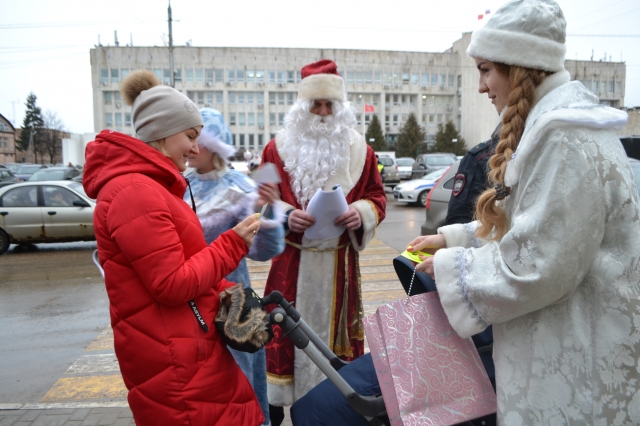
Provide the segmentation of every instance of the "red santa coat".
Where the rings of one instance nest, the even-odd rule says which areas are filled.
[[[213,321],[218,309],[220,292],[232,284],[222,278],[236,268],[248,250],[243,240],[232,230],[223,234],[209,246],[205,242],[201,226],[195,212],[182,200],[187,185],[175,165],[161,153],[138,140],[116,132],[103,131],[87,147],[83,184],[88,196],[98,199],[94,215],[94,225],[100,260],[105,272],[105,283],[109,298],[115,350],[125,384],[129,390],[128,399],[137,425],[260,425],[263,421],[263,415],[252,388],[213,326]],[[189,305],[190,299],[194,301],[209,330],[206,334]]]
[[[349,205],[357,209],[362,219],[362,228],[356,231],[346,231],[338,238],[326,240],[309,240],[301,233],[289,232],[286,236],[286,250],[273,261],[266,285],[265,294],[278,289],[288,301],[294,301],[304,320],[335,353],[345,359],[350,360],[363,354],[362,304],[358,252],[363,250],[374,235],[376,226],[385,218],[386,198],[374,151],[367,145],[361,135],[352,130],[354,142],[350,150],[349,166],[328,180],[323,189],[327,190],[340,183]],[[279,327],[274,327],[275,337],[267,346],[267,376],[270,403],[274,405],[290,405],[305,394],[325,377],[320,370],[283,335]],[[276,165],[282,180],[280,187],[282,201],[288,205],[286,209],[301,208],[292,189],[290,176],[284,169],[284,159],[279,151],[281,141],[279,135],[264,148],[263,162],[270,162]]]

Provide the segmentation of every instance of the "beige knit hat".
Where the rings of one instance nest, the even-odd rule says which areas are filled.
[[[132,106],[132,120],[136,133],[137,138],[147,143],[165,138],[191,128],[203,125],[203,119],[197,107],[187,96],[175,89],[161,84],[153,72],[146,70],[137,70],[130,73],[123,81],[120,89],[124,100],[127,104]]]
[[[512,0],[500,7],[484,27],[473,32],[471,42],[467,50],[467,54],[472,57],[485,59],[503,64],[521,66],[551,72],[563,71],[566,52],[565,40],[566,36],[566,22],[562,11],[557,3],[552,0]]]

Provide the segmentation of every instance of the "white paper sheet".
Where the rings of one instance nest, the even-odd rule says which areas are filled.
[[[276,167],[273,163],[265,162],[251,175],[252,179],[259,184],[265,182],[263,183],[268,183],[279,184],[281,181],[280,175],[279,175]]]
[[[307,206],[306,213],[314,217],[316,220],[315,224],[310,227],[305,231],[304,236],[310,239],[327,239],[339,237],[345,230],[345,226],[334,226],[335,220],[341,215],[348,211],[348,205],[345,197],[339,185],[335,185],[330,191],[324,191],[319,188]]]

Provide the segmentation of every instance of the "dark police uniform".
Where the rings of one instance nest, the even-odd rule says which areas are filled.
[[[464,223],[468,223],[472,221],[474,216],[476,202],[481,193],[488,187],[487,177],[489,169],[488,161],[494,153],[496,144],[498,143],[501,126],[500,124],[494,131],[490,140],[484,142],[477,145],[468,152],[462,159],[457,172],[454,178],[454,183],[448,209],[446,220],[446,224]]]

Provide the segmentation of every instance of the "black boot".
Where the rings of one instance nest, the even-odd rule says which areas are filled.
[[[276,406],[269,404],[269,415],[271,423],[271,426],[280,426],[282,423],[284,419],[284,407]]]

